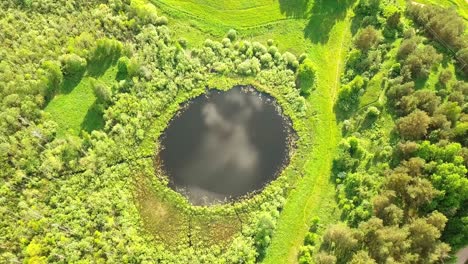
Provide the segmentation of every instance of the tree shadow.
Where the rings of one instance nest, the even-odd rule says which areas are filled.
[[[85,69],[83,69],[83,70],[79,72],[72,75],[64,76],[64,78],[61,87],[60,85],[59,93],[64,94],[68,94],[73,91],[73,90],[81,81],[84,76],[85,72]]]
[[[287,16],[287,17],[296,18],[306,18],[309,10],[309,0],[279,0],[280,8],[281,13]]]
[[[106,56],[102,56],[95,58],[88,63],[87,71],[89,76],[96,78],[102,76],[107,70],[107,69],[113,65],[115,65],[120,57],[120,53],[113,53],[110,55]]]
[[[86,115],[82,123],[81,124],[81,129],[89,133],[90,133],[95,130],[101,130],[104,126],[104,122],[102,110],[100,106],[95,102],[88,110]]]
[[[355,0],[316,0],[310,12],[310,18],[308,24],[304,30],[304,34],[306,38],[310,39],[314,43],[324,43],[328,41],[330,32],[333,27],[337,21],[342,20],[346,17],[347,10],[351,4],[355,2]]]
[[[373,128],[376,121],[377,121],[378,117],[379,116],[374,116],[366,115],[359,126],[358,131],[359,132],[363,132],[366,130]]]
[[[428,77],[416,77],[418,78],[414,79],[415,86],[415,90],[419,90],[424,88],[425,87],[428,80]]]

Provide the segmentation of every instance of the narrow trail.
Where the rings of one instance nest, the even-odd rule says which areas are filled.
[[[349,18],[338,22],[333,29],[333,37],[330,37],[328,43],[324,45],[317,44],[311,54],[316,63],[320,62],[319,76],[320,82],[315,94],[308,99],[313,109],[317,112],[317,116],[311,116],[308,121],[313,128],[314,143],[311,147],[308,159],[302,170],[304,174],[303,178],[299,180],[296,189],[292,190],[280,215],[277,227],[263,263],[296,263],[299,249],[302,245],[312,219],[318,216],[325,225],[327,220],[336,218],[334,194],[334,186],[330,181],[332,162],[339,139],[339,133],[333,108],[340,84],[340,79],[346,47],[345,43],[349,34]]]

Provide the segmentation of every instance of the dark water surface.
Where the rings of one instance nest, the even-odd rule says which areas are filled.
[[[211,91],[206,95],[200,96],[190,101],[170,123],[161,138],[162,149],[159,155],[163,169],[168,175],[171,183],[171,187],[184,193],[194,205],[212,204],[239,197],[253,191],[258,190],[278,175],[280,169],[288,159],[289,148],[288,135],[292,130],[288,121],[279,113],[277,105],[272,97],[255,91],[251,88],[237,86],[226,92],[218,91]]]

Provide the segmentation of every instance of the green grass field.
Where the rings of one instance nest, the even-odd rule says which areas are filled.
[[[50,118],[58,124],[57,136],[63,136],[68,132],[73,135],[78,135],[83,130],[89,132],[96,129],[102,128],[104,125],[101,114],[95,106],[95,97],[91,85],[91,77],[86,76],[73,82],[71,82],[65,78],[62,88],[60,93],[56,95],[53,99],[47,106],[45,110],[50,114]],[[106,83],[112,83],[115,79],[117,71],[117,67],[111,67],[106,70],[104,74],[97,79]]]

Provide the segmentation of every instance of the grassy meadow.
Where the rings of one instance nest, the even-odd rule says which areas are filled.
[[[67,133],[74,135],[78,135],[83,130],[89,132],[93,130],[102,128],[104,125],[102,115],[95,103],[96,99],[91,84],[92,77],[88,76],[85,76],[76,80],[69,80],[72,78],[65,78],[60,91],[49,103],[45,109],[58,125],[58,135],[63,136]],[[117,67],[109,67],[102,75],[96,78],[96,79],[105,83],[110,84],[115,80],[117,72]]]

